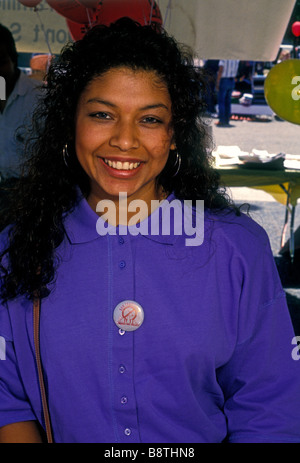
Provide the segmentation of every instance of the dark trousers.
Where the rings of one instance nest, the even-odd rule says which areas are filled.
[[[231,95],[234,88],[235,84],[234,78],[221,78],[219,88],[218,96],[219,118],[220,123],[225,124],[229,124],[230,119],[231,115]]]

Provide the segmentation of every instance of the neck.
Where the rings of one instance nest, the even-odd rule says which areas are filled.
[[[158,207],[160,202],[167,198],[168,194],[160,186],[156,194],[149,197],[138,198],[127,197],[127,193],[119,193],[119,198],[100,200],[90,195],[87,200],[92,209],[101,217],[111,225],[113,226],[124,225],[126,226],[136,224],[141,222],[145,219]]]

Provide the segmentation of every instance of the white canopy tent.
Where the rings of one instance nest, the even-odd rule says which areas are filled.
[[[236,59],[258,61],[273,61],[276,57],[294,7],[296,0],[157,0],[162,16],[166,30],[173,35],[178,41],[186,43],[192,47],[200,59]],[[45,0],[40,3],[36,12],[33,8],[25,7],[17,0],[0,0],[0,22],[9,28],[13,33],[19,52],[42,53],[58,54],[62,47],[70,38],[65,18],[52,9]]]

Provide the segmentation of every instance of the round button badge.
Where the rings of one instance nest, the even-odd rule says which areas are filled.
[[[144,318],[144,311],[141,305],[135,301],[129,300],[124,300],[117,305],[114,310],[113,314],[113,318],[115,323],[117,327],[125,331],[133,331],[137,329],[142,325]]]

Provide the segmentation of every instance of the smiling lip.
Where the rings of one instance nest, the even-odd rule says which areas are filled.
[[[111,174],[118,176],[131,176],[135,174],[139,169],[142,166],[143,162],[135,159],[126,159],[114,158],[108,159],[110,158],[103,158],[101,157],[99,158]]]

